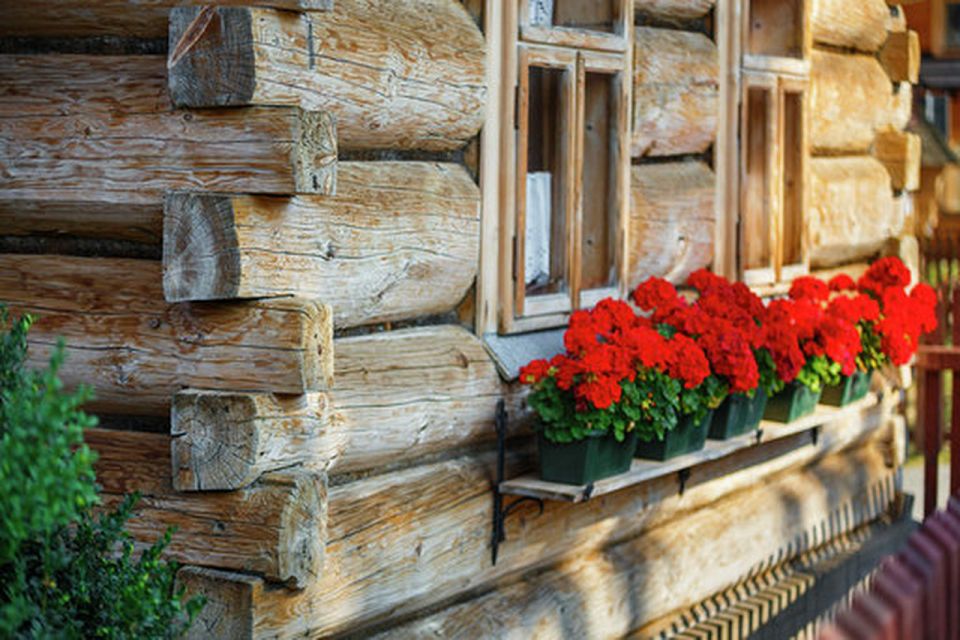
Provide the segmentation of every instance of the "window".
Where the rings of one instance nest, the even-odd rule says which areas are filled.
[[[506,162],[500,167],[501,193],[500,203],[499,329],[502,334],[563,326],[574,309],[592,306],[604,297],[620,294],[624,276],[629,177],[628,121],[630,86],[626,21],[632,5],[628,0],[555,0],[548,2],[533,0],[506,4],[505,12],[513,11],[519,28],[504,39],[504,66],[516,68],[514,83],[502,94],[501,153]]]

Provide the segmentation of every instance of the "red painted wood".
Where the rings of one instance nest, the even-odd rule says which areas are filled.
[[[878,597],[867,592],[863,592],[854,597],[852,604],[852,609],[857,611],[872,622],[876,630],[873,640],[898,640],[898,629],[896,612]]]
[[[848,634],[848,636],[854,640],[879,640],[881,635],[881,631],[878,625],[868,616],[855,609],[846,609],[837,615],[835,623],[840,629]]]
[[[946,576],[946,583],[945,588],[940,597],[948,604],[945,608],[947,616],[947,637],[953,640],[960,640],[960,531],[955,531],[948,517],[943,512],[938,512],[929,518],[924,525],[924,531],[934,543],[938,545],[944,554],[944,568]]]
[[[943,595],[946,590],[946,556],[929,538],[922,530],[918,530],[909,539],[907,545],[899,555],[908,567],[924,584],[924,618],[925,638],[932,640],[947,640],[947,622],[946,603]]]
[[[952,406],[950,430],[950,495],[956,495],[960,490],[960,372],[955,368],[952,383],[952,396],[954,400]],[[960,287],[954,289],[952,303],[952,346],[960,352],[960,302]],[[960,608],[960,601],[958,601],[958,608]]]
[[[884,561],[874,580],[873,589],[877,596],[895,609],[901,638],[921,638],[923,631],[923,594],[922,583],[894,556]]]
[[[918,400],[918,421],[923,431],[924,469],[924,517],[930,516],[935,510],[938,491],[938,466],[937,461],[941,444],[942,394],[942,379],[939,371],[928,369],[920,369],[918,373]]]

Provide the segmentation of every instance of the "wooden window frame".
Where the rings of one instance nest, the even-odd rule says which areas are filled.
[[[520,39],[525,42],[599,51],[626,52],[629,48],[628,40],[633,22],[633,0],[608,0],[616,6],[617,14],[613,32],[605,32],[562,26],[544,26],[530,24],[529,0],[502,0],[509,3],[516,2],[519,19]],[[595,2],[600,0],[589,0]]]

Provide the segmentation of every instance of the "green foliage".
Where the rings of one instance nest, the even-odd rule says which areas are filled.
[[[857,365],[860,370],[867,372],[879,369],[889,362],[889,358],[883,353],[882,346],[881,337],[874,329],[873,323],[862,321],[858,325],[860,332],[862,349],[861,353],[857,356]]]
[[[0,638],[173,638],[186,629],[203,604],[199,599],[184,602],[183,592],[173,589],[177,565],[159,560],[169,541],[170,531],[137,557],[125,527],[137,498],[130,495],[117,509],[95,518],[93,510],[99,503],[93,468],[95,456],[83,442],[83,429],[96,425],[96,420],[79,409],[92,396],[88,388],[66,394],[57,374],[64,359],[63,344],[57,344],[46,371],[29,371],[25,366],[27,332],[33,320],[24,317],[11,322],[4,308],[0,307]]]
[[[769,350],[765,348],[753,350],[758,367],[759,375],[759,384],[758,388],[762,390],[770,397],[771,397],[783,389],[785,384],[781,378],[777,375],[776,364]],[[757,391],[754,391],[746,395],[752,398]]]
[[[842,366],[838,363],[832,361],[824,355],[820,355],[809,358],[797,377],[797,381],[805,385],[813,392],[818,392],[825,386],[836,385],[840,383]]]
[[[710,375],[697,387],[693,389],[682,389],[680,395],[680,407],[682,415],[692,415],[695,424],[699,424],[706,416],[708,412],[717,408],[727,396],[729,392],[729,386],[716,375]]]

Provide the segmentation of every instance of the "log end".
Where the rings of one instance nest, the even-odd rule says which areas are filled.
[[[289,497],[281,514],[278,548],[278,567],[282,578],[293,588],[303,588],[319,579],[323,566],[326,540],[327,500],[326,476],[322,473],[296,472],[270,474],[264,477],[264,484],[290,485]]]
[[[180,569],[177,575],[177,588],[183,587],[189,597],[199,595],[205,598],[206,603],[186,635],[185,639],[231,638],[242,639],[254,637],[254,611],[263,589],[263,580],[254,576],[198,567],[188,566]]]
[[[310,320],[303,324],[304,332],[303,338],[306,356],[304,365],[305,381],[306,390],[318,391],[332,388],[334,383],[334,342],[333,338],[334,328],[334,322],[333,311],[329,305],[318,303],[308,303]]]
[[[177,107],[210,107],[247,105],[251,103],[256,85],[255,58],[253,43],[251,9],[243,7],[218,7],[206,6],[178,6],[171,9],[168,37],[168,87],[172,103]]]
[[[171,433],[172,483],[177,491],[233,490],[245,487],[256,481],[262,472],[258,465],[260,437],[259,409],[254,394],[188,390],[175,394],[171,410]]]
[[[335,194],[337,158],[338,151],[336,126],[333,116],[326,112],[314,111],[300,111],[296,143],[293,148],[293,163],[295,174],[295,186],[297,193],[303,193],[330,195]]]
[[[172,193],[165,196],[163,226],[163,282],[165,300],[172,302],[230,299],[239,297],[242,273],[241,262],[232,198],[224,195]]]

